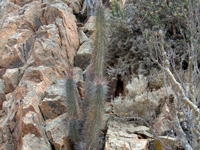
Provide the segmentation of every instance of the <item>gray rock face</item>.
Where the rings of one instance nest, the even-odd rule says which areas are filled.
[[[48,87],[45,93],[45,97],[46,96],[39,105],[39,107],[45,120],[54,119],[58,117],[67,111],[66,104],[65,84],[64,80],[60,80],[57,84],[51,85],[53,86]]]
[[[30,134],[25,135],[22,140],[24,144],[23,145],[21,149],[22,150],[34,150],[32,149],[39,150],[51,150],[51,147],[49,143],[45,143],[47,142],[43,139],[45,138],[41,138],[37,136],[33,135],[35,134],[28,133]]]
[[[54,145],[55,149],[58,150],[71,150],[71,144],[69,140],[69,134],[68,123],[67,114],[65,113],[55,119],[48,121],[46,124],[45,131],[46,129],[46,134],[48,138],[52,145]]]
[[[129,125],[117,122],[113,121],[115,122],[110,123],[112,122],[109,123],[107,132],[106,137],[106,139],[105,150],[123,150],[121,149],[127,150],[134,149],[143,150],[147,150],[148,148],[148,140],[146,139],[139,139],[137,134],[131,133],[126,131],[127,128],[129,128]]]
[[[83,82],[83,72],[81,68],[77,67],[76,66],[73,70],[73,74],[74,74],[73,78],[75,82],[75,83],[82,82]]]
[[[16,69],[7,69],[6,73],[3,75],[3,77],[5,88],[5,93],[9,93],[14,91],[18,84],[19,80],[19,72],[18,68],[14,68]]]
[[[59,44],[61,44],[63,49],[65,49],[67,53],[69,60],[69,64],[72,65],[73,65],[73,61],[75,53],[79,46],[78,34],[77,29],[76,23],[76,19],[68,5],[60,1],[61,2],[54,3],[49,5],[49,8],[48,6],[44,15],[47,24],[54,24],[54,22],[56,22],[55,24],[57,25],[58,29],[60,35],[58,35],[59,39]]]
[[[92,17],[89,17],[88,21],[86,23],[83,28],[83,31],[86,32],[92,32],[90,33],[94,32],[95,27],[94,29],[95,26],[94,21],[95,17],[94,16],[90,16]]]
[[[78,32],[80,45],[81,45],[85,42],[89,40],[89,39],[82,30],[79,30]]]
[[[56,83],[48,87],[46,91],[45,92],[45,96],[46,98],[50,98],[52,99],[58,97],[63,97],[62,101],[63,99],[63,102],[66,95],[64,87],[65,89],[65,80],[63,79],[59,79],[61,80],[57,80]]]
[[[126,129],[127,133],[131,133],[129,134],[134,133],[138,133],[142,131],[150,132],[150,128],[149,128],[145,126],[140,126],[136,127],[132,126],[130,128],[130,125],[128,129],[127,127],[127,131]]]
[[[87,69],[85,68],[89,65],[92,58],[92,49],[93,51],[91,44],[92,44],[91,41],[87,40],[89,41],[85,41],[80,47],[75,57],[75,66],[79,67],[83,69]]]

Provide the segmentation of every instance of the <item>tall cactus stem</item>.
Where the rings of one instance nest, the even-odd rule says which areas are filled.
[[[101,123],[101,118],[104,102],[106,98],[107,92],[107,84],[106,80],[101,77],[97,77],[96,79],[95,77],[93,84],[92,83],[91,99],[89,107],[87,114],[85,125],[84,129],[85,129],[84,133],[87,138],[87,142],[86,147],[85,149],[90,150],[94,149],[98,146],[99,138],[99,134]]]
[[[94,48],[93,54],[94,58],[93,59],[95,71],[95,75],[98,76],[103,76],[104,74],[105,63],[106,45],[106,26],[105,11],[103,6],[99,5],[98,5],[96,9],[96,13],[95,30],[96,37],[95,35]]]

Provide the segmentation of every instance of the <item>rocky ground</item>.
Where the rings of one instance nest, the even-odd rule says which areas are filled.
[[[39,0],[35,1],[25,0],[0,0],[1,11],[0,18],[0,113],[0,150],[71,150],[71,144],[69,138],[68,124],[65,87],[65,77],[68,69],[73,69],[74,74],[74,78],[77,84],[80,97],[84,96],[83,83],[83,72],[88,65],[91,59],[92,44],[92,32],[94,31],[93,18],[91,16],[86,23],[81,22],[86,16],[86,8],[84,0]],[[107,102],[105,105],[105,111],[103,115],[102,132],[106,133],[101,146],[106,150],[142,150],[153,149],[152,142],[159,148],[162,146],[159,140],[153,140],[155,136],[149,127],[156,129],[156,133],[164,143],[175,149],[176,138],[162,136],[163,132],[171,129],[168,108],[164,103],[162,109],[150,127],[142,123],[138,123],[133,120],[123,119],[123,116],[118,115],[113,107],[117,107],[115,103]],[[113,83],[115,85],[113,89],[115,93],[118,85]]]

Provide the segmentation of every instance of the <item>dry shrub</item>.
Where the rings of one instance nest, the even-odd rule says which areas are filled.
[[[149,90],[148,86],[149,80],[148,82],[147,77],[142,76],[144,75],[139,75],[138,78],[132,78],[132,81],[126,87],[127,91],[128,89],[128,94],[124,98],[121,96],[118,97],[113,100],[112,101],[113,109],[113,113],[117,115],[118,117],[122,117],[126,116],[126,112],[129,117],[135,117],[137,116],[142,118],[146,121],[148,121],[158,115],[159,114],[155,114],[155,110],[162,105],[163,107],[168,95],[166,94],[165,87],[160,87],[162,88],[158,89]],[[170,94],[174,93],[171,87],[167,87],[167,88]]]

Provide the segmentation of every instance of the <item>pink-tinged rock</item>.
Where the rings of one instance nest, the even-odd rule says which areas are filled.
[[[3,59],[0,59],[0,66],[7,68],[17,68],[23,66],[25,63],[25,58],[24,53],[25,55],[25,49],[23,49],[27,47],[24,47],[23,42],[25,42],[28,37],[32,35],[32,33],[25,29],[23,30],[17,30],[20,32],[14,33],[12,34],[11,30],[10,37],[4,37],[2,43],[0,41],[0,45],[3,43],[5,42],[4,46],[0,47],[0,57]],[[9,33],[7,34],[6,32],[6,35],[9,35]]]
[[[73,78],[75,83],[82,82],[83,82],[83,70],[81,68],[77,67],[76,67],[74,68],[73,69]]]
[[[78,14],[80,11],[82,6],[83,0],[70,0],[70,3],[68,3],[68,6],[72,9],[74,14]]]
[[[8,93],[10,94],[6,94],[6,101],[4,101],[3,105],[2,110],[6,115],[9,114],[14,104],[13,101],[14,103],[13,93]]]
[[[23,28],[25,27],[27,29],[32,30],[30,31],[35,32],[40,28],[38,27],[42,26],[42,23],[40,19],[41,6],[41,2],[37,1],[33,1],[33,2],[30,3],[32,4],[27,5],[22,8],[23,11],[24,9],[23,16],[22,18],[21,16],[20,23],[20,27]]]
[[[80,45],[81,45],[85,42],[90,40],[89,39],[86,35],[82,30],[79,30],[78,33]]]
[[[68,112],[67,105],[67,101],[65,84],[66,84],[65,80],[58,80],[57,83],[52,85],[53,86],[48,87],[45,93],[45,98],[40,102],[39,107],[45,120],[48,121],[54,119],[67,112]],[[79,113],[80,111],[79,116],[81,113],[78,104],[78,98],[77,100],[77,108]],[[79,95],[76,96],[79,98]],[[78,90],[77,93],[78,95]]]
[[[45,120],[54,119],[59,116],[66,112],[67,112],[66,99],[65,82],[64,80],[59,80],[57,83],[47,88],[47,90],[45,92],[45,98],[40,102],[39,107]]]
[[[16,150],[17,149],[21,149],[21,147],[25,144],[22,140],[23,137],[30,133],[35,135],[36,137],[45,139],[46,143],[48,143],[42,124],[42,121],[40,115],[37,113],[36,112],[33,106],[29,106],[28,108],[24,108],[22,103],[21,105],[18,105],[16,112],[14,116],[10,118],[10,129],[12,134],[13,142]],[[33,141],[28,142],[31,144]]]
[[[3,2],[0,4],[4,3],[4,7],[1,7],[5,10],[0,12],[4,13],[11,13],[11,12],[15,14],[16,14],[21,7],[18,5],[12,2],[14,1],[12,0],[4,2],[0,1]]]
[[[21,45],[15,44],[14,46],[10,47],[9,45],[5,45],[5,50],[3,55],[2,56],[2,61],[3,61],[2,65],[7,67],[8,68],[17,68],[23,66],[25,63],[25,59],[21,50],[23,49],[19,46]]]
[[[153,125],[155,132],[156,130],[156,134],[159,136],[162,135],[164,131],[172,130],[173,128],[169,112],[169,109],[167,105],[165,104],[160,115],[159,115],[157,119],[156,117],[155,124]]]
[[[32,134],[30,133],[26,135],[22,138],[22,142],[24,143],[22,147],[21,146],[21,150],[34,150],[32,149],[37,150],[50,150],[52,149],[50,143],[45,140],[44,138],[35,136],[35,134]]]
[[[46,20],[47,24],[52,24],[50,23],[56,22],[56,24],[58,27],[60,35],[61,41],[61,45],[63,45],[63,49],[65,49],[67,53],[67,55],[69,59],[69,63],[72,67],[73,66],[73,62],[74,56],[79,46],[78,31],[77,33],[76,19],[71,10],[67,5],[68,4],[63,3],[59,2],[61,3],[51,4],[49,5],[45,12],[44,16]],[[57,20],[58,19],[60,20]]]
[[[2,119],[0,122],[0,150],[15,150],[14,147],[13,142],[12,144],[12,140],[11,136],[12,137],[11,135],[9,126],[7,124],[9,123],[6,121],[2,122]]]
[[[75,83],[76,83],[78,94],[79,92],[80,98],[81,100],[82,98],[82,100],[86,98],[84,86],[83,75],[83,70],[81,68],[77,67],[76,66],[73,70],[73,77]]]
[[[8,40],[7,44],[10,46],[12,46],[18,43],[22,43],[23,42],[31,36],[33,36],[31,31],[27,29],[23,29],[19,30],[21,32],[18,32],[12,35]]]
[[[15,99],[27,99],[26,103],[38,102],[36,104],[36,107],[42,99],[44,94],[47,87],[55,81],[55,80],[60,77],[55,74],[54,73],[53,69],[48,67],[41,66],[39,67],[30,67],[25,70],[25,72],[22,77],[19,84],[14,92],[15,96]],[[39,99],[37,97],[38,95]]]
[[[41,115],[40,111],[38,107],[39,104],[45,96],[45,92],[48,87],[54,82],[61,77],[59,75],[55,73],[53,69],[49,67],[40,66],[38,67],[31,67],[27,68],[19,84],[14,93],[15,95],[15,99],[22,99],[23,101],[23,109],[27,110],[31,109],[31,111],[35,111],[38,115]]]
[[[21,6],[19,6],[14,3],[10,2],[6,0],[2,1],[1,2],[1,12],[0,16],[1,22],[0,24],[1,28],[0,33],[1,37],[0,42],[0,53],[1,55],[1,50],[2,46],[3,46],[7,43],[7,39],[12,36],[12,34],[16,33],[18,27],[18,23],[19,17],[17,13],[19,11],[20,7]]]
[[[45,128],[46,130],[46,134],[48,138],[52,145],[54,145],[55,149],[56,150],[61,150],[59,149],[66,150],[71,150],[71,145],[69,135],[68,122],[67,115],[66,113],[62,115],[53,120],[48,121]]]
[[[2,15],[0,23],[1,28],[0,33],[1,37],[0,42],[0,67],[7,67],[8,66],[7,63],[9,64],[9,62],[4,63],[6,62],[3,59],[3,55],[8,53],[6,52],[5,51],[5,45],[7,44],[8,40],[13,34],[17,33],[18,28],[18,24],[19,18],[18,14],[16,14],[20,7],[13,3],[6,1],[7,2],[2,2],[1,10],[1,14],[0,17]],[[6,66],[5,65],[6,63]]]
[[[2,112],[1,110],[0,113],[1,111],[0,120],[0,150],[15,150],[12,138],[12,135],[10,129],[9,122],[9,118],[13,115],[11,111],[13,104],[14,106],[13,99],[14,101],[13,97],[13,93],[10,93],[6,95],[6,101],[4,101],[3,106]]]
[[[28,111],[24,109],[23,112],[24,113],[25,113],[27,114],[23,114],[24,116],[22,118],[22,127],[23,125],[22,131],[23,135],[25,135],[29,133],[33,134],[38,137],[42,137],[43,135],[42,130],[41,126],[42,128],[38,114],[36,112],[29,110],[27,113],[25,111]],[[33,108],[32,108],[33,110],[35,109]]]
[[[56,64],[54,57],[55,56],[54,54],[58,52],[60,49],[59,43],[55,42],[53,42],[51,38],[47,38],[49,39],[42,39],[44,40],[38,39],[37,39],[29,52],[28,57],[28,59],[32,56],[34,60],[34,66],[36,66],[36,67],[41,65],[46,66],[55,66]],[[56,57],[60,57],[58,56],[60,55],[56,56]],[[54,34],[55,36],[56,36],[56,34]],[[55,39],[56,37],[54,37],[54,38]]]
[[[26,4],[28,4],[34,1],[36,1],[43,2],[40,0],[9,0],[12,2],[22,7],[23,6]]]
[[[5,88],[5,93],[9,93],[14,91],[18,84],[19,80],[19,72],[18,68],[14,68],[16,69],[7,69],[5,75],[4,73],[3,77]]]
[[[63,78],[67,71],[68,66],[69,67],[71,67],[68,62],[69,62],[67,57],[65,49],[61,47],[61,43],[59,33],[59,31],[56,25],[55,24],[51,24],[49,25],[41,27],[37,32],[36,39],[36,40],[32,42],[30,49],[27,56],[27,62],[31,62],[31,66],[32,65],[36,67],[41,65],[44,66],[48,66],[53,68],[55,72],[56,72],[62,76]],[[23,71],[25,69],[24,67]]]
[[[83,43],[80,47],[75,57],[74,63],[76,67],[79,67],[83,69],[87,69],[85,68],[90,64],[92,57],[92,50],[93,50],[91,45],[92,43],[91,41],[87,41]]]
[[[5,21],[3,21],[3,25],[2,29],[0,32],[1,36],[2,34],[2,39],[0,43],[0,56],[1,54],[1,43],[3,46],[5,45],[2,55],[2,64],[0,59],[0,64],[5,67],[10,68],[14,68],[22,66],[25,64],[24,58],[27,52],[26,53],[26,50],[30,46],[26,44],[26,40],[31,37],[34,37],[35,33],[34,32],[42,25],[40,21],[39,14],[41,10],[40,4],[39,2],[35,2],[29,1],[32,2],[32,3],[23,7],[20,7],[20,6],[13,3],[12,3],[11,7],[8,2],[9,8],[7,5],[7,10],[8,8],[11,13],[7,14],[7,17],[5,17]],[[19,7],[17,10],[16,6],[18,6]]]
[[[20,77],[16,83],[11,75],[9,82],[5,82],[7,85],[5,85],[6,99],[2,104],[2,109],[0,112],[0,150],[30,150],[34,149],[43,150],[51,150],[52,148],[45,134],[45,122],[40,110],[39,107],[40,102],[44,99],[46,89],[66,74],[68,68],[73,66],[74,55],[79,46],[78,35],[76,27],[76,21],[75,17],[72,13],[71,8],[61,2],[55,1],[50,5],[46,5],[51,1],[43,0],[45,4],[41,4],[41,1],[36,2],[28,0],[12,0],[10,4],[8,0],[2,1],[5,10],[0,25],[1,27],[0,33],[1,37],[0,42],[0,79],[4,73],[3,81],[7,80],[9,68],[18,68]],[[55,149],[58,145],[66,147],[67,140],[58,132],[62,126],[59,126],[57,131],[62,139],[57,141],[54,135],[53,128],[51,128],[51,134],[53,138]],[[9,90],[8,84],[11,80],[13,84]],[[55,123],[50,125],[55,126]],[[65,121],[63,124],[60,125],[65,125]],[[11,3],[13,2],[18,4]],[[59,15],[60,12],[61,18]]]
[[[63,98],[61,97],[57,97],[53,99],[51,99],[45,98],[40,104],[39,106],[43,115],[43,116],[45,120],[51,119],[55,119],[57,117],[61,115],[67,111],[66,107],[63,103]]]
[[[45,98],[49,98],[53,99],[57,97],[63,97],[63,101],[64,100],[66,96],[65,85],[65,81],[64,79],[60,79],[58,80],[52,85],[47,88],[45,92]]]
[[[5,73],[6,72],[6,68],[4,67],[2,68],[0,68],[0,79],[2,79],[2,77]],[[1,56],[0,55],[0,57],[1,57]]]
[[[16,104],[12,109],[14,115],[11,115],[9,123],[10,127],[10,130],[12,134],[12,137],[15,149],[21,149],[21,147],[23,147],[25,143],[22,140],[23,137],[30,133],[39,138],[42,138],[48,143],[47,137],[46,137],[43,126],[44,124],[43,120],[38,108],[35,108],[34,104],[38,102],[36,102],[31,105],[32,104],[26,104],[31,102],[29,99],[25,98],[24,99],[24,103]],[[29,143],[30,144],[34,143],[33,142],[32,139]],[[25,104],[25,100],[29,102],[27,102]],[[36,100],[35,98],[34,100]]]
[[[95,17],[93,16],[91,16],[85,24],[83,28],[83,31],[86,32],[92,32],[90,33],[94,32],[95,28],[95,24],[94,21]]]
[[[54,69],[50,67],[42,66],[38,66],[40,67],[28,67],[25,72],[19,84],[20,85],[22,85],[27,82],[29,83],[30,82],[34,84],[36,84],[41,83],[41,85],[46,85],[46,88],[50,85],[57,80],[61,78],[58,73],[56,73]],[[43,92],[47,89],[39,89],[42,90]],[[40,87],[39,85],[38,88]],[[43,82],[45,83],[42,83]]]
[[[0,67],[13,68],[19,67],[23,65],[24,65],[25,62],[23,54],[24,54],[23,47],[23,42],[26,41],[27,38],[32,35],[32,31],[31,33],[30,30],[24,29],[17,29],[20,23],[20,20],[17,14],[16,16],[14,16],[6,17],[3,23],[2,29],[0,31],[1,38],[0,43]]]
[[[31,140],[30,145],[35,145],[34,140],[36,136],[38,140],[39,139],[43,139],[49,146],[48,142],[44,129],[44,120],[42,116],[41,112],[38,106],[40,102],[41,102],[45,95],[45,92],[47,88],[48,87],[60,77],[55,73],[53,69],[49,67],[40,66],[38,67],[28,67],[25,71],[21,80],[18,87],[16,89],[13,94],[14,96],[14,102],[11,103],[16,105],[14,106],[12,105],[6,101],[4,102],[3,109],[7,114],[12,113],[14,114],[10,117],[10,129],[12,133],[13,141],[15,148],[15,149],[24,147],[24,143],[22,139],[27,135],[31,133],[32,135],[33,133],[35,137]]]

